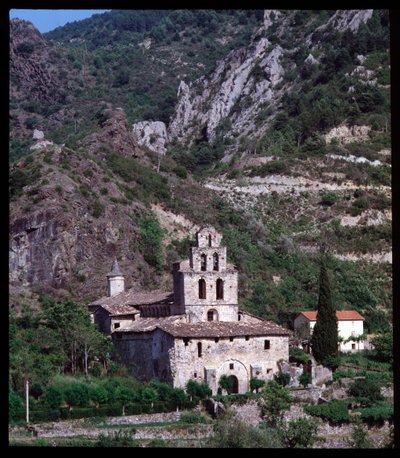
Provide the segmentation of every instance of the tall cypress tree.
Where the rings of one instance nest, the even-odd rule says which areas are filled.
[[[329,357],[334,357],[337,355],[338,335],[337,321],[336,312],[333,306],[329,279],[326,267],[326,260],[323,255],[321,262],[319,285],[318,314],[311,340],[312,352],[317,362],[321,362]]]

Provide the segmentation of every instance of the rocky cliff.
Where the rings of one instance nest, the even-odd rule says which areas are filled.
[[[358,11],[350,10],[336,12],[322,25],[314,30],[310,27],[303,30],[298,27],[294,18],[294,12],[284,13],[274,10],[265,10],[263,25],[254,33],[248,46],[233,51],[218,63],[213,74],[188,84],[181,80],[178,92],[178,102],[168,129],[169,140],[189,145],[194,139],[203,138],[212,143],[215,139],[218,129],[235,144],[224,152],[236,151],[241,137],[250,136],[253,140],[263,136],[282,107],[282,97],[291,91],[293,77],[284,79],[289,72],[293,75],[300,74],[301,67],[305,62],[311,66],[318,65],[325,51],[320,51],[324,33],[333,30],[340,32],[348,30],[354,32],[371,18],[373,10]],[[307,53],[302,60],[296,59],[296,54],[304,44],[308,43]],[[318,32],[318,40],[312,37]],[[320,56],[318,61],[313,54]]]

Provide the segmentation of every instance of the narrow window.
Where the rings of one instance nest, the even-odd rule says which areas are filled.
[[[194,378],[197,378],[197,372],[194,372]]]
[[[266,350],[270,349],[270,341],[268,340],[264,340],[264,349]]]
[[[209,321],[213,321],[214,319],[214,312],[211,310],[207,312],[207,320]]]
[[[217,343],[219,342],[219,338],[217,336],[215,339],[216,344]]]
[[[249,335],[245,336],[245,340],[248,341],[249,340],[249,336],[247,336]]]
[[[198,357],[201,357],[202,355],[202,345],[200,341],[197,345],[198,353]]]
[[[238,321],[241,321],[241,315],[239,312],[238,317]]]
[[[211,234],[209,234],[208,239],[209,247],[213,246],[212,245],[212,238]]]
[[[114,329],[116,329],[120,327],[120,323],[114,323]]]
[[[188,346],[189,342],[189,339],[187,338],[185,338],[183,339],[185,346]]]
[[[214,271],[218,271],[219,269],[219,258],[218,253],[214,253],[213,256],[213,269]]]
[[[200,279],[199,282],[199,299],[206,299],[206,283],[204,279]]]
[[[230,370],[233,370],[234,368],[234,364],[232,363],[229,364]]]
[[[201,257],[201,271],[206,271],[207,263],[207,258],[206,254],[202,253],[200,259]]]
[[[233,342],[234,338],[232,337],[230,337],[230,342]]]
[[[223,280],[221,279],[217,279],[216,284],[216,299],[219,300],[223,300],[224,298],[224,293]]]
[[[355,350],[356,349],[356,345],[354,344],[352,344],[352,350]]]

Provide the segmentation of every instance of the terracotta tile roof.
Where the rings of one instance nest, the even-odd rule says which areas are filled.
[[[100,306],[111,314],[114,315],[118,315],[136,313],[141,305],[168,305],[173,303],[173,293],[157,290],[149,292],[137,291],[130,289],[111,297],[105,296],[89,304],[89,306],[92,310],[95,306]]]
[[[160,326],[164,331],[176,337],[221,337],[248,336],[287,335],[291,335],[290,331],[270,321],[261,321],[257,323],[235,322],[201,322],[192,324],[190,323],[173,323]]]
[[[285,335],[292,335],[290,331],[270,321],[266,321],[262,320],[258,323],[232,322],[209,322],[187,323],[185,315],[178,315],[162,318],[151,318],[141,319],[123,328],[119,328],[114,332],[142,332],[151,331],[158,328],[175,337],[186,337],[190,338],[203,337],[208,337],[212,338],[219,337],[252,336]]]
[[[351,311],[336,311],[336,315],[337,319],[341,321],[346,320],[364,320],[364,319],[358,312],[354,310],[349,310]],[[317,312],[315,311],[307,311],[305,312],[301,312],[296,316],[302,315],[312,321],[316,321],[317,317]]]

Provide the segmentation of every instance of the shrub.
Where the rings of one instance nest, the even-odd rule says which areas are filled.
[[[355,412],[360,412],[362,420],[370,425],[382,425],[386,421],[392,422],[393,420],[394,410],[393,406],[389,405],[379,405],[365,408],[354,409]]]
[[[214,426],[214,433],[207,445],[208,446],[214,448],[275,448],[281,445],[275,431],[271,430],[254,428],[238,418],[234,413],[228,411],[221,417],[217,421]]]
[[[62,390],[60,388],[53,386],[49,386],[45,391],[42,398],[43,402],[52,408],[56,408],[60,406],[64,399],[64,395]]]
[[[97,441],[95,445],[97,447],[139,447],[139,442],[132,437],[132,433],[129,431],[124,431],[120,430],[122,431],[115,432],[111,434],[106,434],[100,433],[98,437]]]
[[[36,400],[37,399],[43,394],[43,386],[38,382],[34,382],[31,387],[30,392]]]
[[[308,387],[306,386],[311,383],[311,374],[308,372],[303,372],[299,378],[299,380],[300,384],[304,387]]]
[[[229,376],[224,374],[220,377],[219,382],[219,386],[223,389],[229,394],[231,394],[234,386],[234,378],[231,376]]]
[[[286,448],[305,448],[312,447],[317,438],[318,427],[315,421],[304,418],[297,418],[289,421],[287,425],[282,426],[278,429],[280,438],[282,442]]]
[[[187,177],[187,171],[185,167],[181,165],[177,165],[173,170],[174,173],[179,177],[183,179],[186,179]]]
[[[65,399],[69,406],[86,406],[89,401],[89,390],[86,384],[74,382],[65,392]]]
[[[294,362],[303,364],[307,364],[310,359],[310,356],[301,349],[296,347],[293,347],[289,348],[289,362]]]
[[[309,414],[315,416],[321,417],[321,418],[334,424],[339,424],[349,421],[348,408],[348,403],[345,401],[338,400],[335,400],[319,405],[307,405],[304,407],[304,411]]]
[[[240,175],[241,177],[241,170],[239,169],[233,169],[227,174],[227,178],[230,179],[234,179],[239,177]]]
[[[21,42],[17,47],[17,52],[18,52],[22,54],[28,55],[32,54],[34,50],[34,47],[33,43],[29,42]]]
[[[368,431],[364,427],[360,418],[357,418],[354,422],[352,430],[351,439],[349,442],[350,446],[354,448],[372,448],[372,443],[368,436]]]
[[[255,389],[256,393],[258,393],[259,389],[263,387],[265,385],[265,381],[254,377],[250,379],[250,388],[253,392]]]
[[[98,386],[91,386],[89,390],[89,395],[91,400],[97,405],[106,403],[108,399],[108,395],[107,391],[104,387]]]
[[[373,346],[374,344],[376,358],[380,361],[387,362],[391,364],[393,363],[393,332],[387,332],[376,336],[372,341]]]
[[[24,404],[23,400],[20,395],[14,392],[10,391],[8,396],[9,410],[9,418],[17,418],[17,417],[22,410],[24,406]]]
[[[204,424],[209,423],[209,419],[201,412],[197,411],[192,411],[188,412],[183,412],[180,418],[180,422],[184,423],[195,424]]]
[[[321,204],[327,206],[331,206],[337,202],[338,198],[336,193],[332,192],[328,192],[324,194],[323,195],[321,199]]]
[[[153,389],[151,387],[147,387],[143,389],[141,393],[141,399],[146,403],[151,403],[157,400],[158,396],[157,392]]]
[[[98,200],[96,199],[91,202],[90,207],[91,214],[94,218],[98,218],[99,217],[103,214],[104,210],[104,205]]]
[[[193,380],[189,380],[186,385],[186,390],[187,394],[197,401],[205,399],[210,396],[212,395],[212,391],[208,385],[207,383],[199,383]]]
[[[276,381],[279,385],[284,386],[288,385],[290,381],[290,374],[286,373],[281,373],[277,374],[274,374],[274,381]]]
[[[366,406],[370,406],[378,401],[384,400],[379,388],[381,387],[369,379],[358,379],[348,388],[348,394],[356,399],[361,405]]]
[[[263,410],[263,414],[269,416],[270,424],[275,425],[278,419],[282,415],[284,411],[290,409],[290,403],[293,399],[288,389],[280,385],[274,381],[269,381],[262,390],[260,403]]]

